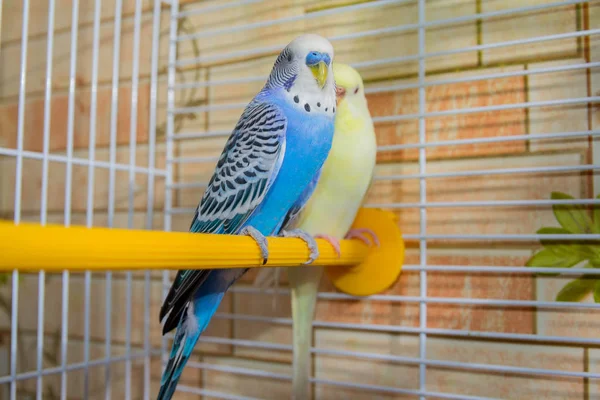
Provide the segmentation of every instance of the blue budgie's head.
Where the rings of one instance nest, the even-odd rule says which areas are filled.
[[[332,68],[334,54],[332,44],[326,39],[316,34],[305,34],[295,39],[286,46],[279,55],[275,63],[266,85],[267,89],[284,89],[291,102],[308,113],[328,114],[332,117],[335,113],[336,100],[335,83]]]

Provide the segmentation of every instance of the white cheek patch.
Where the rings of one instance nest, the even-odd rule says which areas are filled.
[[[294,83],[290,89],[286,91],[286,96],[295,108],[299,109],[308,114],[327,115],[331,117],[335,115],[336,102],[334,82],[330,75],[324,91],[316,86],[316,81],[310,72],[306,67],[306,71],[301,69]]]

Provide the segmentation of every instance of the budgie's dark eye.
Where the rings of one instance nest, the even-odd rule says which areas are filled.
[[[354,94],[357,94],[359,90],[359,87],[356,87],[355,91],[354,89]]]
[[[292,60],[292,55],[290,54],[288,54],[287,59],[288,62],[291,62]]]

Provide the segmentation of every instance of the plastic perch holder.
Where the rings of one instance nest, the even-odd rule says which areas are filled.
[[[16,224],[7,221],[0,223],[0,271],[36,272],[42,270],[49,272],[68,270],[75,272],[118,270],[211,269],[271,267],[301,267],[308,258],[309,251],[302,239],[292,238],[268,237],[269,257],[267,264],[263,266],[259,248],[249,236],[204,234],[189,233],[74,226],[44,225],[25,223]],[[399,276],[404,256],[404,245],[393,214],[380,210],[362,208],[357,216],[352,228],[369,228],[376,233],[380,241],[380,246],[367,247],[361,240],[341,240],[341,257],[337,255],[329,243],[317,238],[320,256],[313,264],[325,266],[328,275],[336,287],[343,292],[353,295],[367,295],[381,292],[393,284]]]

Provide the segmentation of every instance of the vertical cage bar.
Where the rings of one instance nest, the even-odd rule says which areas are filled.
[[[114,166],[116,162],[116,149],[117,141],[116,134],[118,111],[118,96],[121,33],[122,11],[122,0],[115,1],[115,19],[113,45],[113,61],[112,80],[111,105],[109,165],[108,222],[108,227],[113,227],[114,221],[115,197],[115,179],[116,172]],[[107,360],[111,358],[112,318],[112,272],[108,271],[105,277],[105,354]],[[105,369],[105,399],[109,400],[111,397],[112,384],[110,363],[107,363]]]
[[[115,0],[115,11],[113,41],[113,54],[112,77],[110,130],[109,147],[109,176],[108,199],[108,219],[107,223],[108,227],[113,227],[114,223],[115,197],[115,188],[116,172],[115,168],[116,160],[117,134],[118,99],[120,64],[121,25],[122,19],[122,0]],[[112,321],[112,271],[107,271],[105,277],[105,356],[108,361],[111,357]],[[105,400],[111,400],[111,395],[112,384],[111,375],[111,364],[107,362],[105,368]]]
[[[16,400],[17,383],[16,379],[17,371],[17,335],[18,329],[17,325],[18,321],[17,314],[18,316],[18,301],[19,289],[18,285],[19,281],[19,276],[17,271],[14,271],[12,275],[12,295],[11,318],[11,347],[10,351],[11,357],[11,363],[10,367],[11,379],[10,392],[11,400]]]
[[[52,66],[53,52],[55,0],[49,0],[48,17],[47,48],[44,117],[42,173],[42,182],[40,214],[40,221],[41,225],[47,224],[48,179],[50,136],[52,83]],[[38,308],[37,341],[37,366],[36,399],[41,400],[43,391],[43,381],[42,377],[43,363],[44,323],[45,295],[45,271],[40,271],[38,275]]]
[[[74,147],[74,120],[75,100],[76,78],[77,54],[77,43],[79,0],[73,0],[72,5],[70,56],[69,89],[68,105],[67,140],[67,157],[66,166],[65,189],[64,222],[65,226],[70,226],[71,222],[72,178],[72,162]],[[60,400],[67,400],[67,369],[68,329],[69,293],[69,271],[65,270],[62,275],[61,343],[61,389]]]
[[[167,90],[167,110],[173,109],[175,102],[175,88],[174,90],[176,69],[175,63],[177,54],[177,41],[179,2],[178,0],[172,0],[171,6],[169,42],[168,67]],[[174,114],[170,112],[167,113],[166,146],[166,180],[165,184],[164,231],[171,231],[171,223],[172,191],[171,186],[173,182],[173,164],[171,161],[173,157],[173,140],[167,139],[173,136],[174,132]],[[168,340],[165,336],[162,341],[162,372],[168,361]],[[168,292],[169,276],[169,271],[163,271],[163,298],[165,298]]]
[[[131,351],[131,316],[132,290],[132,278],[131,271],[126,271],[126,324],[125,357],[125,399],[131,399],[131,378],[132,374]]]
[[[105,278],[105,328],[105,357],[107,361],[105,368],[105,400],[111,400],[111,372],[109,359],[111,358],[111,343],[112,315],[111,311],[112,307],[112,272],[107,272]]]
[[[156,128],[158,65],[160,38],[161,0],[155,0],[153,14],[152,52],[151,59],[151,77],[150,100],[149,131],[148,165],[147,216],[146,225],[147,229],[152,229],[153,225],[153,218],[155,178],[154,173],[156,154]],[[151,278],[150,271],[146,271],[144,279],[144,290],[145,294],[144,303],[144,350],[145,354],[144,363],[144,400],[150,400],[151,382],[151,355],[150,328]]]
[[[86,226],[91,228],[93,224],[94,206],[94,185],[95,173],[93,163],[95,159],[96,133],[97,107],[98,75],[101,4],[101,0],[96,0],[95,5],[93,29],[92,79],[91,86],[90,113],[88,157],[90,161],[88,172],[87,203],[86,208]],[[85,271],[84,286],[84,374],[83,397],[87,398],[89,391],[89,376],[90,344],[90,329],[91,275],[91,271]]]
[[[120,67],[121,21],[122,23],[122,0],[116,0],[115,5],[114,31],[113,38],[113,54],[112,77],[111,104],[110,132],[109,145],[109,179],[108,202],[108,226],[113,228],[115,208],[115,192],[116,170],[115,171],[117,139],[116,137],[118,110],[118,96]]]
[[[15,180],[14,222],[18,224],[21,218],[21,201],[23,170],[24,130],[24,122],[26,87],[28,33],[29,11],[29,0],[23,0],[23,7],[20,67],[18,118],[17,149]],[[18,309],[19,285],[19,273],[15,270],[12,274],[12,293],[11,316],[11,326],[10,371],[11,377],[10,392],[11,400],[16,400],[17,388],[17,383],[16,379],[17,371]]]
[[[48,195],[48,177],[50,137],[51,109],[52,81],[52,67],[54,35],[54,24],[55,0],[49,0],[48,19],[47,47],[46,68],[45,94],[44,107],[43,149],[42,168],[42,185],[41,196],[40,219],[41,224],[45,225],[47,221]]]
[[[144,385],[143,396],[144,400],[150,400],[150,395],[151,359],[150,332],[150,311],[151,289],[151,280],[150,271],[145,271],[144,278],[144,361],[143,384]]]
[[[2,18],[3,4],[0,0],[0,43],[2,43],[1,38],[2,34],[1,30],[2,31],[1,27],[2,25]],[[1,57],[2,50],[0,47],[0,55]],[[0,393],[5,393],[3,389]]]
[[[133,228],[134,203],[135,187],[136,148],[137,128],[138,96],[139,72],[139,46],[140,36],[141,14],[141,0],[136,0],[136,4],[134,20],[134,35],[133,44],[132,67],[131,107],[130,120],[129,164],[128,206],[128,227]]]
[[[62,295],[61,302],[62,306],[61,313],[61,348],[60,352],[61,356],[61,389],[60,400],[67,400],[67,370],[66,372],[67,361],[68,328],[69,293],[69,271],[63,271],[62,280]]]
[[[139,51],[140,33],[142,4],[141,0],[136,0],[135,14],[134,19],[134,33],[133,44],[132,67],[131,105],[130,120],[129,162],[128,206],[128,228],[133,228],[134,204],[134,195],[136,187],[135,178],[137,129],[139,69]],[[125,396],[126,400],[131,398],[132,362],[131,358],[132,304],[132,292],[133,288],[131,271],[126,271],[126,342]]]
[[[89,391],[89,380],[90,342],[90,317],[91,287],[91,272],[86,270],[84,277],[84,387],[83,385],[84,398],[86,398]]]
[[[24,135],[24,120],[25,108],[26,88],[27,66],[28,29],[29,11],[29,0],[23,0],[23,7],[22,31],[21,46],[21,57],[19,91],[18,120],[17,145],[16,170],[15,183],[14,216],[14,222],[19,224],[21,217],[21,201],[22,189],[23,167]]]
[[[426,61],[423,56],[425,53],[425,39],[426,29],[424,25],[426,21],[425,10],[425,0],[418,0],[418,21],[419,25],[418,36],[418,50],[419,54],[418,71],[419,95],[419,138],[420,145],[426,143],[426,121],[424,115],[426,108],[425,75],[425,67]],[[427,327],[427,303],[422,301],[419,305],[420,327],[422,331]],[[426,366],[422,361],[419,365],[419,389],[422,393],[426,391]],[[419,357],[421,361],[426,360],[426,343],[427,335],[423,331],[419,335]],[[427,272],[424,270],[420,270],[420,296],[424,299],[427,295]],[[420,266],[427,266],[427,242],[425,238],[420,241]],[[426,149],[422,146],[419,150],[419,173],[424,175],[426,170]],[[420,209],[420,235],[426,235],[427,221],[426,206]],[[419,181],[420,197],[420,203],[426,204],[426,180],[422,177]],[[420,396],[420,400],[425,400],[426,396]]]
[[[152,53],[151,58],[151,79],[150,96],[149,129],[148,170],[149,168],[148,177],[147,208],[146,223],[147,228],[151,229],[153,225],[153,217],[155,176],[154,172],[156,160],[156,146],[157,96],[158,74],[158,67],[160,28],[161,6],[161,0],[155,0],[153,15]]]

